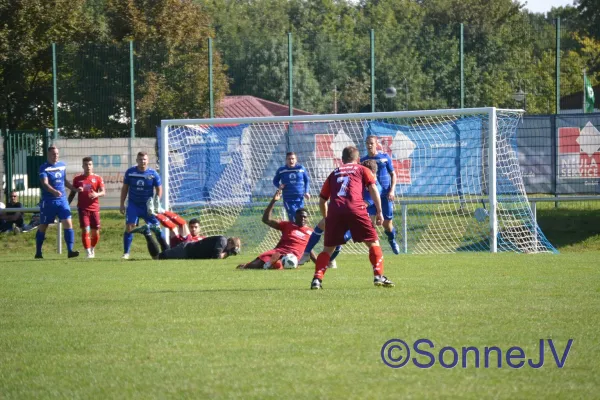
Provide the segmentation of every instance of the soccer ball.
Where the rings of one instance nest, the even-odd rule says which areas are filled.
[[[287,269],[293,269],[297,268],[298,264],[298,260],[296,256],[293,254],[287,254],[281,259],[284,268]]]
[[[391,86],[391,87],[386,88],[384,94],[386,98],[392,98],[396,96],[397,92],[395,87]]]

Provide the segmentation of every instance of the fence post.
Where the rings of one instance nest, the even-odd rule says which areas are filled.
[[[212,38],[208,37],[208,70],[209,76],[208,74],[209,90],[209,112],[210,118],[214,118],[214,99],[213,76],[213,49]]]
[[[58,137],[58,111],[57,106],[58,108],[57,102],[58,104],[57,97],[57,75],[56,48],[56,44],[52,42],[52,63],[53,85],[53,113],[54,125],[53,140],[56,140]]]
[[[129,165],[133,165],[133,158],[132,142],[136,135],[135,132],[135,87],[134,60],[134,51],[133,40],[129,40],[130,66],[130,101],[131,105],[130,118],[130,136],[128,148],[129,157]]]
[[[556,95],[556,110],[555,114],[560,114],[560,57],[561,59],[560,50],[560,18],[556,18],[556,55],[555,59],[556,85],[555,91]]]
[[[370,67],[371,89],[371,112],[375,112],[375,38],[374,29],[370,29],[370,61],[371,69]]]
[[[408,251],[407,229],[407,207],[408,207],[406,203],[402,203],[401,208],[402,206],[402,234],[403,252],[406,254]]]
[[[465,96],[464,89],[464,25],[462,22],[460,25],[460,108],[463,109],[464,107],[464,94]]]

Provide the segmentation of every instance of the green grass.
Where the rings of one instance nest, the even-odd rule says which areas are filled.
[[[151,261],[140,238],[136,237],[131,261],[119,260],[122,217],[103,214],[104,232],[94,260],[72,259],[51,252],[54,243],[46,243],[45,260],[33,260],[33,234],[0,237],[0,398],[360,398],[511,398],[597,398],[600,385],[600,315],[600,255],[597,228],[591,228],[582,240],[592,244],[585,246],[572,240],[559,248],[560,255],[480,254],[386,256],[386,274],[398,284],[394,289],[375,289],[366,257],[341,255],[338,269],[327,272],[323,291],[309,291],[313,264],[291,271],[237,271],[233,266],[256,256],[248,253],[223,261]],[[538,359],[538,340],[552,338],[561,354],[569,338],[575,339],[563,369],[557,368],[547,346],[542,369],[501,367],[475,369],[472,359],[467,368],[446,369],[437,364],[430,369],[419,369],[411,363],[400,369],[387,368],[380,358],[381,345],[395,337],[410,343],[425,337],[434,342],[437,350],[445,346],[497,346],[506,351],[512,346],[522,346],[528,358]],[[563,236],[568,236],[570,227],[563,224]],[[49,241],[55,240],[51,229]]]

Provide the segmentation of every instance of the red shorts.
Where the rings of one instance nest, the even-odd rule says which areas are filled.
[[[80,226],[82,229],[88,226],[93,229],[100,229],[100,215],[99,211],[90,211],[78,209],[79,215]]]
[[[324,246],[331,247],[344,244],[344,236],[346,231],[350,230],[353,242],[373,242],[379,240],[378,235],[370,218],[366,208],[355,211],[349,211],[330,210],[333,211],[326,216],[326,226],[324,236]]]
[[[286,254],[279,249],[272,249],[261,254],[256,258],[258,258],[264,262],[266,263],[266,262],[270,261],[272,255],[276,252],[278,252],[283,256]]]

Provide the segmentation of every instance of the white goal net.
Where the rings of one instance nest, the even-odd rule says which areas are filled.
[[[391,156],[397,179],[393,221],[402,251],[408,253],[446,253],[466,251],[555,252],[538,227],[529,206],[518,163],[516,144],[516,128],[521,115],[518,111],[482,108],[478,109],[421,111],[360,114],[232,119],[166,120],[162,122],[159,140],[160,169],[165,190],[164,204],[188,219],[199,218],[204,235],[241,236],[244,250],[260,252],[273,248],[281,235],[261,222],[262,213],[275,190],[272,180],[277,169],[285,164],[285,153],[292,150],[309,174],[311,200],[305,202],[314,226],[319,220],[318,195],[325,179],[333,169],[341,164],[342,148],[352,145],[358,148],[362,156],[367,154],[364,140],[371,135],[378,136],[379,150]],[[362,253],[367,251],[362,245],[349,242],[344,253]],[[276,218],[286,219],[283,207],[280,202],[273,213]],[[379,231],[383,249],[389,251],[385,235]]]

